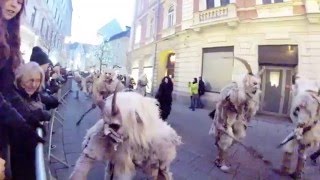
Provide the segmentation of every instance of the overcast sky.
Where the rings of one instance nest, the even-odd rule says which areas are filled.
[[[97,30],[101,28],[105,24],[113,19],[117,19],[124,31],[126,26],[131,26],[133,18],[134,10],[134,6],[135,0],[72,0],[73,6],[72,36],[72,40],[80,42],[93,43],[97,41],[96,36]]]

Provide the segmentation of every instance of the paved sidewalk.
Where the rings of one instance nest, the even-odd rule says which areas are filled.
[[[182,138],[184,144],[178,149],[178,155],[171,168],[175,180],[187,180],[191,179],[202,180],[216,180],[224,179],[249,180],[264,179],[268,180],[272,179],[288,179],[277,175],[270,168],[279,168],[281,159],[281,150],[275,148],[290,131],[290,124],[287,120],[268,116],[259,116],[255,118],[248,129],[247,137],[244,143],[249,146],[251,146],[259,152],[263,154],[265,160],[271,161],[272,166],[269,166],[262,161],[254,158],[241,146],[235,145],[229,153],[229,159],[235,170],[235,174],[227,174],[223,173],[214,166],[213,162],[217,153],[213,138],[207,134],[210,128],[211,120],[208,116],[209,110],[198,109],[192,112],[186,105],[174,104],[169,118],[169,122]],[[89,113],[78,128],[75,124],[83,113],[91,107],[91,101],[85,97],[80,93],[80,99],[75,99],[75,92],[71,92],[67,98],[68,106],[62,107],[60,111],[66,120],[63,127],[57,124],[55,128],[54,143],[58,147],[51,152],[57,156],[67,161],[73,167],[67,168],[55,161],[51,164],[51,170],[53,175],[59,180],[64,180],[68,178],[81,151],[81,143],[85,134],[87,129],[93,125],[99,117],[99,111],[95,110]],[[104,163],[97,163],[89,175],[88,180],[102,180],[104,176]],[[311,166],[308,160],[305,175],[305,179],[315,180],[319,178],[320,172],[319,167]],[[136,179],[144,179],[142,175],[137,175]]]

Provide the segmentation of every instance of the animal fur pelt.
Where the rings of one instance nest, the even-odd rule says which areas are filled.
[[[320,139],[320,95],[319,85],[317,81],[300,78],[298,78],[295,85],[293,87],[293,100],[291,105],[290,116],[295,126],[294,131],[285,138],[282,143],[284,153],[281,171],[282,174],[289,174],[291,177],[301,179],[305,163],[307,150],[310,148],[319,147]],[[294,151],[297,146],[298,148],[298,162],[296,168],[294,172],[290,174],[290,169],[292,156]]]
[[[239,141],[246,136],[246,132],[247,124],[256,113],[259,107],[260,86],[261,82],[260,76],[263,70],[254,75],[248,63],[244,60],[240,58],[236,58],[245,65],[248,71],[248,75],[247,73],[241,82],[234,82],[230,84],[221,90],[219,99],[216,105],[216,108],[209,115],[213,120],[209,133],[211,135],[215,135],[215,143],[218,148],[218,156],[215,162],[220,169],[227,172],[229,168],[226,164],[226,160],[227,150],[231,147],[235,140]]]
[[[136,91],[137,92],[142,95],[145,96],[146,96],[146,88],[148,84],[148,80],[146,74],[142,74],[139,78],[138,81]]]
[[[159,112],[155,99],[144,97],[137,93],[133,92],[120,92],[106,98],[105,100],[98,103],[101,110],[103,119],[99,120],[93,127],[89,129],[83,142],[83,151],[76,164],[73,172],[70,178],[74,180],[81,180],[85,179],[94,161],[105,161],[109,162],[111,168],[107,170],[109,175],[116,179],[133,179],[135,174],[136,168],[140,168],[148,175],[155,179],[173,179],[170,170],[170,165],[176,156],[176,149],[181,143],[181,138],[169,124],[161,120],[159,116]]]

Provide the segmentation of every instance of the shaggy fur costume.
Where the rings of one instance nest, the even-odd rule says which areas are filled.
[[[318,84],[316,81],[312,81],[305,79],[299,78],[293,88],[293,95],[294,95],[291,107],[290,116],[292,120],[295,125],[294,131],[290,134],[285,139],[282,144],[284,144],[283,149],[284,152],[282,166],[280,171],[284,174],[288,174],[292,177],[298,179],[302,178],[302,175],[305,163],[307,150],[310,148],[319,147],[320,139],[320,125],[319,121],[320,117],[320,93]],[[292,156],[294,152],[295,147],[298,147],[298,161],[294,172],[290,174],[290,169]],[[291,136],[292,140],[288,141]]]
[[[227,166],[226,162],[227,152],[234,142],[234,139],[238,141],[243,139],[246,135],[246,131],[247,125],[250,120],[256,113],[259,107],[260,84],[261,84],[260,76],[263,70],[256,75],[253,75],[250,66],[243,60],[239,58],[246,66],[249,72],[240,82],[234,82],[222,89],[220,93],[220,98],[216,105],[216,109],[212,111],[209,115],[213,120],[211,128],[209,132],[210,135],[214,135],[215,139],[215,144],[218,149],[218,155],[215,162],[216,166],[222,170],[228,172],[230,168]]]
[[[145,96],[146,96],[146,88],[148,84],[148,80],[146,74],[142,74],[139,78],[137,86],[136,91],[137,92],[142,95]]]
[[[159,116],[159,112],[155,99],[144,97],[137,93],[133,92],[120,92],[115,95],[108,97],[103,103],[99,103],[102,113],[103,119],[99,120],[93,127],[88,130],[83,143],[83,151],[77,162],[74,170],[70,178],[74,180],[81,180],[85,179],[94,161],[107,161],[111,163],[108,172],[112,179],[117,179],[122,180],[129,179],[133,179],[136,169],[140,167],[143,171],[154,179],[173,179],[170,170],[170,165],[176,156],[176,149],[181,143],[181,138],[167,123],[162,121]]]

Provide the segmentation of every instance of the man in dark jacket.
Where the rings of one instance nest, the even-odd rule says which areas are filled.
[[[203,82],[201,75],[199,78],[198,95],[199,93],[198,99],[199,97],[198,102],[198,108],[203,108],[204,106],[201,100],[201,95],[202,97],[205,93],[205,87],[204,80]]]

